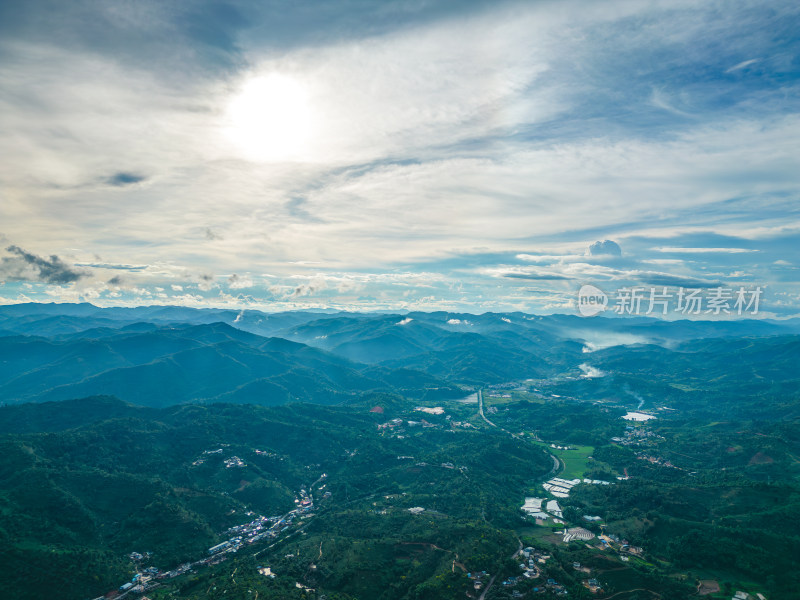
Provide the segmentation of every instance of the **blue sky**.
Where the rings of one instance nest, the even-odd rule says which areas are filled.
[[[88,301],[101,305],[162,303],[281,310],[290,308],[574,312],[577,290],[587,282],[610,292],[623,286],[764,287],[762,314],[783,317],[800,315],[800,113],[800,7],[794,2],[328,2],[75,2],[0,2],[0,301]],[[588,248],[605,239],[617,243],[602,253]]]

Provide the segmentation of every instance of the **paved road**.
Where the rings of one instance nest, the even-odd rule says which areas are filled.
[[[548,480],[552,477],[556,476],[561,468],[561,461],[554,455],[550,454],[553,460],[554,465],[550,472],[542,479]]]
[[[650,590],[642,588],[635,589],[618,592],[613,595],[608,597],[606,600],[613,598],[622,594],[628,594],[634,592],[642,591],[647,592],[654,595],[655,597],[660,599],[662,597],[658,594]]]
[[[478,389],[479,409],[479,413],[482,418],[490,425],[494,427],[498,426],[495,424],[486,417],[484,412],[482,390]]]
[[[479,409],[479,413],[486,423],[516,438],[518,436],[503,428],[497,425],[491,421],[487,418],[484,412],[484,405],[483,401],[482,390],[478,389]]]
[[[522,552],[523,548],[523,545],[521,540],[517,535],[517,539],[519,544],[517,551],[510,557],[513,559],[517,558]]]
[[[485,415],[484,410],[484,405],[483,401],[482,390],[478,389],[479,413],[485,422],[491,426],[501,430],[515,438],[520,439],[518,435],[514,434],[490,421]],[[545,480],[557,475],[562,468],[562,463],[556,456],[548,452],[553,460],[553,467],[549,473],[544,478]]]
[[[496,576],[497,575],[493,575],[490,580],[488,584],[481,595],[480,594],[479,600],[484,600],[486,595],[486,594],[493,584],[495,580]]]
[[[486,594],[493,584],[497,575],[493,575],[490,580],[483,592],[479,598],[479,600],[484,600]],[[513,559],[520,555],[523,549],[523,545],[521,539],[517,536],[518,542],[518,549],[512,554],[510,558]]]
[[[504,428],[497,425],[488,419],[485,415],[483,405],[483,401],[482,390],[478,389],[479,409],[479,413],[486,423],[508,434],[512,437],[516,439],[522,439],[519,435],[511,432]]]

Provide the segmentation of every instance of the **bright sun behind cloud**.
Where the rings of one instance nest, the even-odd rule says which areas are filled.
[[[312,131],[312,114],[307,88],[295,78],[274,73],[270,75],[255,77],[246,82],[237,95],[231,100],[227,110],[227,135],[245,157],[251,160],[262,161],[303,160],[307,152]]]

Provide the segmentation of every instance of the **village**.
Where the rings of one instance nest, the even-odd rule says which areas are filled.
[[[312,491],[314,487],[328,478],[324,472],[308,489],[300,488],[294,500],[296,507],[283,515],[268,517],[248,511],[244,514],[252,519],[242,524],[233,526],[222,533],[227,539],[207,549],[207,556],[192,562],[184,563],[168,571],[163,571],[154,566],[147,566],[153,555],[149,552],[131,552],[128,557],[137,570],[130,580],[120,585],[117,589],[93,600],[123,599],[130,594],[145,594],[157,588],[166,580],[170,580],[200,568],[219,564],[227,560],[245,546],[255,544],[262,541],[278,540],[282,534],[294,528],[298,520],[313,516],[315,506]],[[223,460],[224,468],[241,468],[247,466],[242,459],[236,456],[231,456]],[[192,466],[198,466],[204,463],[209,456],[223,454],[223,447],[217,449],[204,451],[201,457],[192,462]],[[259,567],[260,573],[275,577],[270,570]],[[325,491],[322,498],[326,499],[331,497],[331,491]],[[140,596],[137,600],[151,600],[146,596]],[[256,454],[270,454],[255,449]],[[326,487],[326,483],[316,489],[320,491]]]
[[[591,448],[544,442],[534,435],[535,442],[551,452],[556,465],[555,475],[538,484],[544,493],[537,496],[526,496],[520,508],[527,520],[547,530],[547,543],[564,544],[573,549],[580,547],[606,553],[620,562],[642,562],[645,550],[609,530],[600,515],[586,514],[566,518],[560,501],[568,500],[574,488],[580,485],[595,486],[613,486],[615,482],[582,476],[589,464]],[[138,569],[132,579],[119,587],[114,597],[123,599],[128,593],[145,594],[168,580],[227,560],[245,546],[263,541],[276,541],[286,532],[294,529],[298,519],[312,516],[315,507],[312,489],[322,492],[326,485],[314,488],[327,477],[324,473],[315,484],[297,491],[294,509],[281,516],[268,517],[247,511],[249,521],[232,527],[221,534],[225,539],[207,550],[207,556],[165,572],[147,565],[147,554],[130,554]],[[553,552],[520,543],[520,549],[511,557],[517,560],[519,571],[515,574],[504,573],[502,580],[484,571],[464,572],[471,584],[466,597],[482,600],[493,585],[502,586],[513,599],[537,594],[565,597],[570,595],[568,587],[576,585],[575,580],[565,582],[557,573],[570,565],[555,564],[555,568],[547,568]],[[442,407],[417,407],[413,410],[433,419],[394,418],[376,425],[379,433],[402,439],[409,430],[441,430],[476,429],[472,423],[451,418]],[[642,421],[627,426],[622,436],[611,438],[612,442],[635,450],[639,459],[667,467],[673,466],[670,462],[651,455],[662,438],[651,431]],[[590,594],[604,594],[603,571],[572,561],[571,568],[579,577],[578,581]],[[206,451],[191,464],[198,467],[216,454],[226,469],[245,468],[246,460],[232,454],[228,457],[224,446]],[[397,455],[397,461],[409,461],[417,468],[431,467],[460,471],[466,478],[468,469],[449,461],[431,464],[409,455]],[[403,509],[414,516],[433,515],[446,516],[431,508],[412,506]],[[257,572],[266,577],[275,578],[276,574],[271,566],[260,565]],[[763,595],[752,596],[738,591],[733,600],[765,600]],[[387,515],[393,507],[373,503],[375,514]],[[296,588],[312,594],[314,589],[297,581]],[[486,415],[498,415],[498,408],[486,406]],[[584,460],[579,465],[566,463],[564,457],[571,454],[571,461]],[[384,500],[392,500],[405,496],[404,493],[385,496]],[[277,456],[266,451],[255,450],[256,455]],[[359,450],[346,450],[345,455],[352,458]],[[491,394],[498,399],[506,398],[507,394]],[[576,519],[583,520],[585,527],[575,524]],[[627,471],[618,480],[628,480]],[[329,498],[331,493],[327,490],[321,498]],[[524,434],[510,434],[519,440]],[[489,425],[497,426],[484,417]],[[148,600],[146,595],[138,600]]]
[[[653,465],[675,469],[681,469],[666,458],[652,453],[665,438],[653,432],[648,427],[641,425],[637,426],[631,425],[627,425],[623,436],[617,436],[610,438],[613,443],[634,449],[637,459],[645,461]],[[651,449],[650,453],[646,449]]]

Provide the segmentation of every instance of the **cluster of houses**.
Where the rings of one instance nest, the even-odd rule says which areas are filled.
[[[377,428],[380,430],[392,430],[396,429],[400,432],[404,431],[402,428],[404,424],[404,419],[396,418],[381,424],[377,424]],[[420,421],[409,420],[405,421],[406,426],[411,428],[418,427],[429,428],[440,427],[437,425],[429,422],[422,418]]]
[[[223,454],[224,450],[223,448],[219,448],[212,450],[207,450],[203,451],[202,455],[191,463],[192,466],[199,466],[205,463],[208,458],[214,455],[218,455]],[[243,459],[242,459],[237,456],[232,456],[224,460],[225,468],[241,468],[247,466]],[[271,458],[277,458],[282,461],[284,457],[279,457],[276,453],[257,449],[252,450],[258,456],[265,456]],[[221,444],[225,447],[230,446],[229,444]]]
[[[242,468],[246,466],[245,462],[240,458],[236,456],[232,456],[224,460],[225,468]]]
[[[602,591],[602,585],[597,578],[590,578],[582,581],[582,585],[594,594]],[[573,562],[573,568],[576,570],[591,576],[591,569],[585,566],[583,566],[578,562]]]
[[[268,537],[274,537],[277,535],[276,526],[282,518],[278,517],[269,517],[259,516],[250,522],[235,526],[227,530],[224,534],[233,536],[229,540],[209,549],[210,554],[217,553],[211,551],[215,548],[222,550],[228,548],[223,544],[228,544],[235,543],[235,539],[243,540],[247,543],[252,543]]]
[[[597,593],[602,590],[602,586],[598,580],[594,578],[592,578],[583,582],[583,585],[587,588],[593,593]]]
[[[659,440],[664,440],[663,436],[658,435],[645,427],[628,425],[623,437],[612,437],[611,441],[617,444],[634,448],[644,448],[657,446]],[[646,461],[651,464],[671,468],[678,468],[669,460],[659,456],[654,456],[641,451],[636,452],[637,459]]]
[[[539,578],[541,573],[538,565],[544,565],[552,556],[532,547],[526,547],[519,552],[518,556],[522,559],[519,565],[522,572],[521,576],[510,576],[501,582],[503,586],[513,588],[527,579],[535,579]],[[553,583],[547,585],[543,584],[532,589],[533,593],[542,593],[549,589],[555,593],[564,588],[556,582],[549,580]],[[467,574],[471,579],[475,579],[474,590],[479,591],[482,586],[482,578],[489,576],[484,572],[476,574]],[[525,595],[517,590],[512,590],[512,598],[521,598]],[[559,589],[553,589],[557,585]]]
[[[679,468],[674,465],[671,461],[662,457],[646,455],[645,454],[637,453],[637,459],[641,460],[645,460],[651,464],[665,467],[670,468]]]
[[[313,498],[305,489],[301,489],[299,493],[299,497],[295,498],[294,503],[297,504],[300,508],[305,510],[310,509],[313,505]]]
[[[265,456],[271,458],[277,458],[278,456],[276,453],[257,449],[254,449],[254,453],[259,456]]]
[[[463,473],[467,472],[469,470],[467,466],[457,466],[451,462],[444,462],[439,465],[443,468],[448,469],[456,469]],[[415,463],[415,467],[423,468],[431,466],[429,463],[423,461]],[[413,457],[398,457],[398,459],[404,458],[407,459],[413,459]]]
[[[136,552],[132,552],[129,556],[130,560],[137,563],[147,559],[151,556],[151,552],[140,553]]]
[[[473,588],[476,592],[480,592],[484,588],[486,580],[490,578],[490,574],[485,571],[478,572],[468,572],[467,576],[473,583]]]
[[[555,580],[551,578],[548,578],[546,584],[546,589],[549,589],[554,595],[561,596],[565,596],[569,594],[566,588]],[[541,592],[545,591],[544,589],[534,588],[533,592]]]
[[[232,456],[224,460],[224,464],[226,468],[239,467],[245,467],[246,465],[242,459],[236,456]],[[192,466],[199,466],[205,463],[206,459],[205,455],[201,457],[192,462]],[[214,451],[207,451],[203,454],[213,454],[222,453],[222,449]]]
[[[160,574],[159,569],[155,567],[148,567],[135,574],[130,581],[119,587],[119,592],[124,592],[129,591],[137,593],[143,593],[155,587],[154,581]]]
[[[554,595],[561,596],[567,596],[568,594],[567,588],[553,579],[548,579],[546,583],[541,584],[534,587],[529,590],[532,594],[542,594],[549,591]],[[501,583],[505,586],[510,587],[514,587],[521,581],[520,577],[510,577]],[[512,598],[520,599],[526,596],[518,590],[513,590],[511,593]]]
[[[305,489],[301,489],[299,495],[295,500],[297,507],[282,517],[269,517],[259,516],[247,523],[230,528],[224,534],[233,536],[227,540],[208,549],[208,554],[212,557],[219,557],[227,553],[235,553],[246,544],[252,544],[267,538],[271,539],[277,537],[286,529],[291,527],[296,517],[312,511],[314,507],[312,497]],[[212,564],[210,559],[206,559],[197,563]]]
[[[534,579],[539,577],[540,573],[538,565],[543,565],[550,559],[550,555],[531,547],[526,547],[520,553],[524,560],[519,565],[524,577],[530,579]]]
[[[414,428],[419,427],[426,428],[434,428],[449,427],[448,431],[453,432],[458,429],[476,429],[475,425],[467,421],[460,421],[452,419],[452,415],[446,415],[445,419],[447,423],[443,425],[430,422],[423,418],[415,420],[399,418],[395,418],[377,425],[378,430],[383,431],[391,431],[396,434],[398,439],[403,439],[403,435],[406,431],[406,428]],[[444,409],[440,407],[417,407],[413,410],[432,415],[440,415],[444,414]],[[371,412],[377,412],[374,408]],[[382,409],[379,414],[383,413]]]
[[[314,509],[313,498],[305,489],[301,489],[295,502],[298,506],[284,516],[269,517],[259,516],[249,522],[229,528],[224,534],[232,537],[207,549],[207,557],[192,563],[185,563],[170,571],[162,572],[157,567],[149,567],[138,571],[130,581],[125,583],[118,588],[120,593],[143,593],[158,586],[158,580],[170,579],[181,575],[197,567],[218,564],[226,560],[231,553],[235,553],[246,544],[251,544],[266,538],[277,538],[282,531],[291,526],[295,518],[300,515],[305,515]],[[132,552],[128,557],[138,565],[150,557],[150,553]],[[207,451],[203,454],[214,454],[221,453],[222,449],[218,451]],[[330,492],[325,492],[324,498],[330,497]],[[256,514],[252,512],[247,512],[251,516]],[[324,479],[327,475],[323,475],[320,479]]]
[[[218,454],[223,454],[223,448],[219,448],[214,450],[207,450],[202,453],[202,456],[195,460],[192,464],[194,466],[198,466],[203,464],[208,456]]]
[[[627,539],[622,539],[614,533],[603,533],[597,537],[602,545],[601,549],[611,548],[617,550],[622,554],[621,557],[623,561],[627,561],[624,554],[630,554],[638,556],[642,555],[644,551],[642,547],[631,545]]]
[[[625,446],[637,447],[652,446],[656,444],[658,440],[664,440],[663,436],[658,435],[645,426],[639,426],[627,425],[623,437],[612,437],[611,441],[617,444]]]

